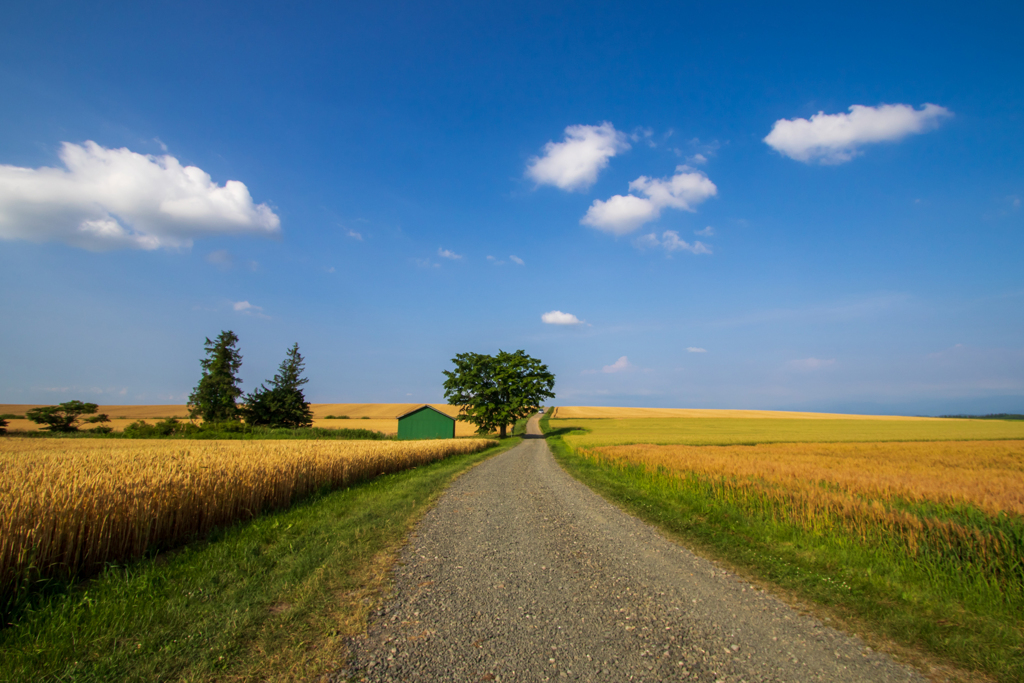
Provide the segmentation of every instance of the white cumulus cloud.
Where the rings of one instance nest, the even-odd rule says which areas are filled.
[[[541,315],[542,322],[547,324],[564,325],[577,325],[583,322],[574,315],[569,313],[565,313],[558,310],[554,310]]]
[[[530,158],[525,174],[539,185],[552,185],[567,191],[584,190],[596,182],[599,172],[608,165],[608,160],[620,152],[630,149],[626,134],[616,130],[611,123],[605,122],[598,126],[586,125],[567,126],[563,143],[550,141],[544,146],[544,156]]]
[[[898,141],[909,135],[921,133],[935,129],[943,118],[950,117],[954,114],[944,107],[927,103],[919,110],[905,104],[875,106],[851,105],[848,113],[826,114],[820,111],[809,119],[778,119],[764,141],[775,150],[795,160],[807,163],[838,164],[847,162],[860,153],[859,148],[866,144]]]
[[[635,368],[628,360],[627,356],[621,356],[615,363],[608,365],[602,367],[602,372],[607,373],[615,373],[629,370]]]
[[[717,188],[704,173],[685,165],[677,166],[675,175],[666,179],[653,179],[643,175],[630,183],[629,191],[636,194],[616,195],[605,201],[596,199],[580,222],[616,235],[628,234],[646,223],[657,219],[664,208],[673,208],[694,212],[694,206],[717,194]]]
[[[89,140],[82,145],[64,142],[59,155],[65,168],[24,168],[0,164],[0,238],[39,242],[58,241],[95,251],[123,248],[147,249],[191,247],[194,239],[206,236],[251,234],[274,235],[280,232],[280,218],[265,204],[255,205],[245,184],[233,179],[220,186],[201,168],[181,165],[175,157],[138,154],[125,148],[107,149]]]
[[[445,249],[439,248],[437,254],[441,257],[453,260],[458,260],[463,258],[462,255],[457,254],[449,250]]]

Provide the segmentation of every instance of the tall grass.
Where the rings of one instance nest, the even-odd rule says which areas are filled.
[[[320,490],[348,485],[377,476],[433,462],[452,455],[479,451],[494,443],[485,439],[402,442],[313,441],[150,441],[34,439],[5,441],[0,458],[0,608],[7,617],[50,579],[65,581],[90,575],[108,563],[136,559],[151,550],[174,546],[219,526],[256,516],[264,510],[286,507],[295,500]]]

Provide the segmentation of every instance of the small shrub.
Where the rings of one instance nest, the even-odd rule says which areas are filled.
[[[186,436],[196,432],[201,429],[189,423],[183,423],[175,418],[168,418],[155,424],[151,425],[143,420],[137,420],[124,428],[123,435],[127,438],[155,438],[177,436]],[[90,431],[96,432],[104,427],[99,427]],[[238,423],[226,423],[232,425],[242,426]]]
[[[329,415],[324,418],[327,419],[350,419],[350,417],[346,415],[341,415],[337,416],[333,415]]]
[[[6,434],[7,432],[7,427],[8,423],[6,419],[0,418],[0,435]]]

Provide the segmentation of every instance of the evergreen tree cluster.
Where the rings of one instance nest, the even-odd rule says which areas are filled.
[[[215,340],[205,339],[206,358],[201,359],[202,375],[199,382],[190,395],[188,403],[190,417],[203,419],[207,423],[237,422],[241,420],[252,426],[296,428],[312,426],[312,412],[301,387],[309,381],[303,377],[304,362],[297,343],[289,349],[274,378],[263,384],[247,395],[239,388],[242,381],[237,375],[243,361],[238,346],[238,338],[232,331],[223,331]]]

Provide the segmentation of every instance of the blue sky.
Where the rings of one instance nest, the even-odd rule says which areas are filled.
[[[307,396],[316,403],[442,401],[442,372],[456,353],[522,349],[550,364],[560,404],[789,409],[885,413],[1024,412],[1024,50],[1017,31],[1024,17],[1020,3],[975,3],[969,9],[906,3],[844,5],[736,3],[297,3],[30,3],[7,6],[0,27],[0,250],[0,402],[182,403],[198,379],[203,340],[229,328],[241,337],[243,389],[270,377],[293,341],[307,358]]]

